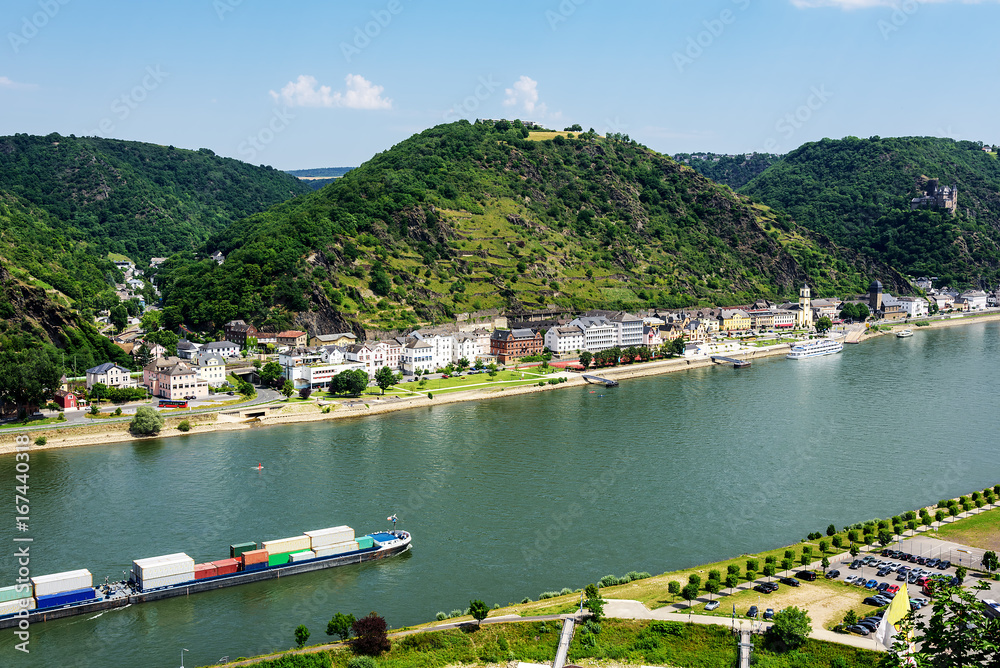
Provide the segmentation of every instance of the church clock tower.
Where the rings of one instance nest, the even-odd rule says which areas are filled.
[[[799,294],[799,303],[798,324],[799,328],[810,329],[813,325],[813,315],[811,307],[811,292],[808,284],[804,283]]]

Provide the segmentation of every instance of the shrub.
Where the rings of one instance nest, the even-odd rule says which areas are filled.
[[[46,437],[42,436],[40,437],[39,437],[35,440],[35,444],[39,446],[44,446],[47,442],[47,441]]]
[[[347,664],[347,668],[378,668],[377,662],[370,656],[366,656],[365,655],[352,657]]]
[[[680,622],[656,620],[650,624],[650,630],[657,633],[665,635],[670,635],[680,637],[684,635],[684,625]]]
[[[132,434],[141,436],[158,434],[164,425],[164,418],[159,413],[149,406],[140,406],[130,423],[129,429]]]
[[[177,429],[182,432],[187,432],[191,430],[191,426],[188,420],[183,420],[177,425]]]
[[[599,635],[601,631],[601,624],[591,619],[589,619],[585,622],[584,626],[587,632],[595,635]]]
[[[559,593],[559,595],[568,595],[573,593],[573,590],[567,587],[568,588],[563,588]]]
[[[391,643],[387,635],[387,624],[383,618],[372,612],[367,616],[355,621],[352,627],[353,637],[350,641],[351,646],[356,654],[374,656],[390,650]]]
[[[122,411],[121,407],[116,407],[115,411],[113,413],[114,416],[118,416],[122,415]]]
[[[449,617],[452,618],[461,617],[463,613],[461,609],[454,609],[449,613]]]
[[[520,602],[522,604],[531,603],[532,601],[533,600],[528,597],[524,597]]]
[[[553,591],[542,592],[539,596],[539,600],[543,600],[553,598],[559,596],[559,592]]]
[[[429,392],[428,391],[427,398],[429,399],[433,399],[433,394]]]
[[[610,587],[619,584],[617,576],[612,575],[606,575],[599,581],[600,587]]]
[[[448,616],[445,612],[441,611],[440,611],[436,614],[435,618],[439,621],[442,621],[448,618]]]

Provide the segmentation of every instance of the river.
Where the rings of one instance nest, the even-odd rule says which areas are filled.
[[[297,624],[307,625],[317,643],[334,612],[380,613],[395,627],[432,620],[436,612],[465,608],[472,597],[503,604],[633,570],[656,573],[794,542],[812,532],[896,513],[1000,482],[995,454],[1000,324],[990,323],[933,331],[917,330],[912,338],[881,337],[833,356],[799,361],[762,359],[746,370],[718,367],[626,381],[617,389],[574,388],[487,401],[404,411],[369,418],[33,453],[31,461],[31,568],[34,575],[88,567],[98,581],[119,579],[132,559],[184,551],[198,562],[227,557],[229,543],[293,536],[307,530],[348,523],[363,533],[387,527],[385,516],[395,513],[414,537],[412,552],[385,562],[340,568],[110,611],[95,618],[78,617],[30,627],[30,655],[15,651],[13,631],[0,631],[0,655],[5,666],[176,666],[183,647],[187,666],[290,647]],[[0,475],[14,494],[14,459],[2,457]],[[13,583],[17,565],[5,556],[1,583]],[[12,546],[13,516],[0,535]]]

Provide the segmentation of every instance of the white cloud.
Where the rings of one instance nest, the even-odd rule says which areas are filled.
[[[835,7],[847,10],[854,9],[863,9],[875,7],[897,7],[901,5],[901,0],[790,0],[793,6],[800,8]],[[915,3],[922,4],[953,2],[959,2],[963,4],[980,4],[984,2],[995,2],[1000,0],[914,0]]]
[[[15,90],[20,89],[22,90],[27,89],[32,89],[37,88],[37,84],[28,84],[16,82],[5,76],[0,76],[0,89],[11,89]]]
[[[288,82],[278,93],[272,90],[269,93],[274,100],[281,102],[290,107],[337,107],[371,110],[392,109],[392,100],[381,96],[385,87],[375,85],[360,75],[348,74],[345,79],[346,89],[342,91],[334,91],[328,86],[319,86],[316,78],[310,75],[300,75],[297,80]]]
[[[547,106],[543,103],[539,103],[538,82],[527,76],[522,76],[514,83],[512,88],[505,89],[506,97],[504,101],[504,106],[522,108],[526,113],[544,116],[547,110]]]

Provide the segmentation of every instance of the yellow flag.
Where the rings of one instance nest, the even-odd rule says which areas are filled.
[[[893,639],[896,634],[896,626],[910,611],[910,603],[906,583],[904,582],[884,614],[881,622],[876,632],[877,639],[887,648],[891,648]]]

